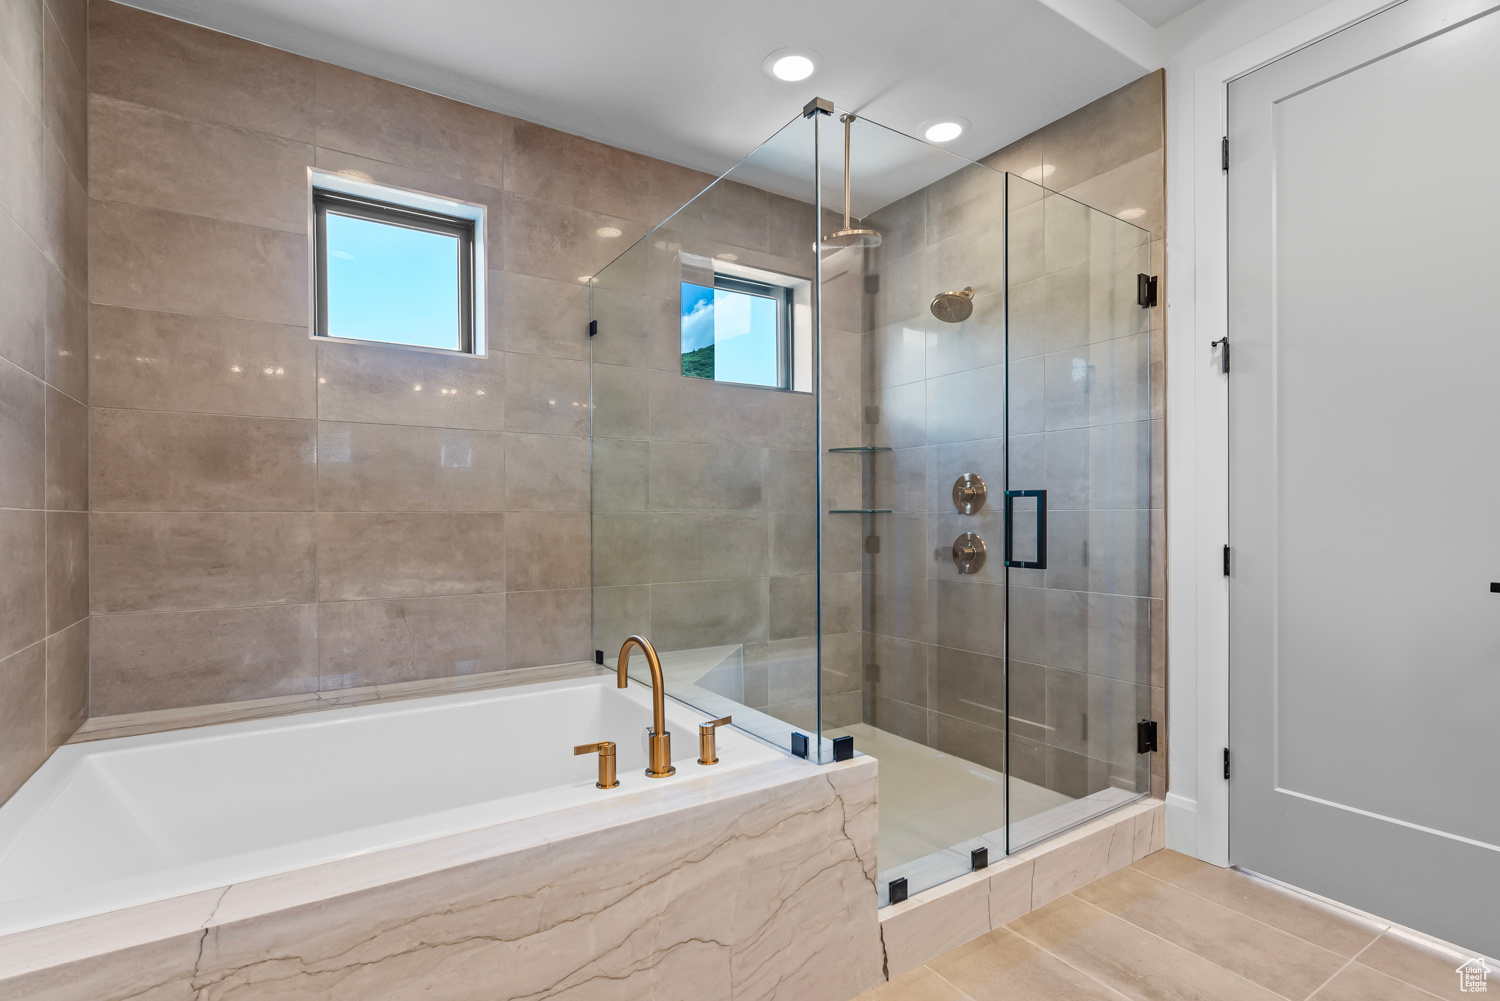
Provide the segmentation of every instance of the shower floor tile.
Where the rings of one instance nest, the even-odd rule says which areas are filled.
[[[856,749],[879,760],[879,869],[883,872],[1005,826],[1005,774],[862,723],[825,731],[825,737],[853,735]],[[1013,822],[1071,802],[1070,797],[1023,780],[1013,779],[1009,787]]]

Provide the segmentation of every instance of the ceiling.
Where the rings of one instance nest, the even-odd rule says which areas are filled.
[[[1158,27],[1203,2],[1203,0],[1116,0],[1120,5],[1126,8],[1153,27]]]
[[[821,96],[902,132],[915,133],[923,121],[948,114],[966,117],[973,127],[949,148],[972,159],[985,155],[1142,75],[1150,66],[1125,55],[1053,9],[1060,0],[754,0],[744,4],[696,0],[439,0],[131,0],[137,6],[711,173],[721,173],[792,119],[812,96]],[[811,79],[794,84],[771,80],[761,69],[766,55],[785,46],[809,46],[821,56],[822,67]],[[1121,0],[1155,17],[1187,0]],[[1151,29],[1110,0],[1087,0],[1108,5],[1143,31]]]

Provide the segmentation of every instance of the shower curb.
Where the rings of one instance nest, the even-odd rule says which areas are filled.
[[[880,929],[885,951],[887,977],[892,979],[1110,873],[1165,847],[1165,802],[1159,799],[1144,799],[976,871],[948,881],[880,911]]]

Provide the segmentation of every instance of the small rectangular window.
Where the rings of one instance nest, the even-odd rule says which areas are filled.
[[[681,283],[681,371],[684,376],[745,385],[785,389],[793,388],[793,288],[722,273],[714,273],[712,286],[685,281]]]
[[[396,200],[408,194],[390,189],[391,200],[345,190],[334,190],[314,185],[312,195],[315,265],[315,334],[333,339],[387,343],[467,353],[481,353],[481,338],[476,338],[477,218],[435,211],[421,203],[441,200],[411,193],[403,204]],[[360,185],[380,192],[374,185]]]

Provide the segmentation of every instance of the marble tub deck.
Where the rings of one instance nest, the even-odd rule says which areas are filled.
[[[164,1001],[307,998],[335,1001],[559,998],[564,999],[668,998],[844,1001],[884,980],[875,891],[876,763],[867,757],[823,767],[786,757],[690,784],[671,784],[632,799],[562,810],[0,938],[0,998],[34,1001]]]

